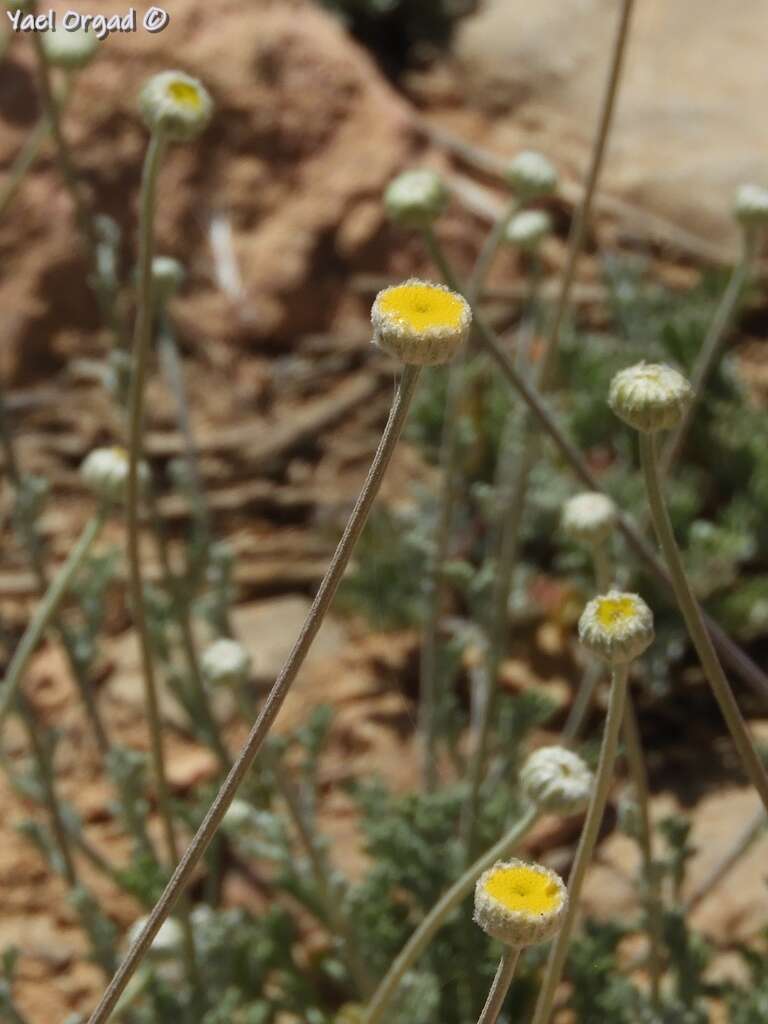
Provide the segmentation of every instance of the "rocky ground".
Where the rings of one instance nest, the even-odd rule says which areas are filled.
[[[502,46],[495,64],[489,38],[500,39],[504,4],[493,4],[459,36],[456,59],[407,76],[398,92],[331,18],[302,0],[260,0],[249,4],[176,0],[170,27],[162,34],[113,37],[78,81],[65,124],[90,195],[123,228],[124,271],[131,267],[138,179],[146,136],[135,113],[135,92],[148,73],[176,64],[206,80],[218,104],[215,122],[200,144],[174,149],[163,175],[158,229],[161,249],[185,260],[190,280],[172,310],[185,360],[195,434],[217,533],[236,549],[237,630],[253,652],[256,684],[269,684],[295,634],[332,549],[336,528],[358,489],[391,395],[393,367],[369,347],[365,320],[371,292],[381,280],[427,269],[417,246],[385,223],[379,196],[393,173],[415,160],[445,170],[456,194],[443,230],[459,261],[466,265],[503,197],[496,173],[503,156],[533,142],[551,152],[564,169],[563,197],[553,206],[560,233],[544,253],[548,278],[558,274],[593,120],[599,74],[591,71],[588,15],[599,16],[613,4],[579,4],[577,59],[546,65],[538,79],[523,67],[505,95],[493,74],[509,60]],[[47,149],[0,225],[0,308],[3,312],[0,370],[24,468],[50,478],[54,493],[41,523],[54,560],[63,557],[89,511],[75,469],[88,450],[115,437],[114,412],[101,384],[107,344],[88,288],[67,198]],[[403,790],[417,778],[413,742],[416,638],[408,633],[379,636],[357,621],[333,617],[326,627],[279,720],[281,730],[295,727],[312,703],[330,701],[339,709],[327,765],[329,785],[323,819],[339,859],[352,869],[359,860],[353,819],[337,785],[353,774],[378,771]],[[84,959],[85,944],[59,882],[13,826],[30,811],[0,776],[0,949],[11,942],[22,949],[18,1003],[33,1024],[45,1024],[91,1006],[104,980]],[[601,198],[596,237],[602,245],[645,245],[664,280],[684,285],[694,279],[702,259],[721,259],[730,253],[721,215],[731,192],[687,197],[698,213],[670,216],[673,200],[652,193],[647,165],[636,167],[619,134],[609,191]],[[51,644],[34,659],[27,690],[41,716],[65,731],[56,770],[65,794],[79,808],[93,843],[111,858],[126,853],[109,807],[110,797],[61,655]],[[115,739],[146,748],[135,642],[120,593],[112,596],[99,700]],[[695,922],[723,946],[751,935],[765,920],[765,839],[696,914]],[[38,116],[29,45],[14,38],[0,66],[0,162],[13,159]],[[694,810],[694,886],[757,803],[753,796],[725,781]],[[9,650],[33,607],[36,586],[7,523],[9,493],[4,482],[1,507],[0,618]],[[632,901],[632,852],[618,833],[603,843],[587,892],[596,913],[623,912]],[[147,452],[160,479],[181,449],[170,392],[156,373],[148,395]],[[212,758],[191,741],[167,700],[171,785],[179,794],[216,773]],[[403,445],[385,482],[382,500],[398,500],[427,472],[415,451]],[[507,666],[515,686],[544,683],[566,703],[570,689],[561,665],[542,676],[524,661]],[[134,921],[138,908],[83,865],[83,873],[122,928]],[[526,55],[532,67],[558,27],[526,7]],[[652,112],[632,105],[649,70],[635,56],[627,101],[637,122],[657,124]],[[585,317],[594,315],[595,265],[587,256],[576,294]],[[167,488],[160,511],[172,536],[184,528],[187,507]],[[743,346],[757,388],[768,390],[764,350],[756,343]],[[3,738],[9,758],[21,756],[24,737],[11,721]],[[225,897],[232,903],[258,900],[241,879],[233,878]],[[557,846],[557,833],[546,822],[531,841],[537,852]],[[515,288],[515,259],[502,256],[494,281]],[[746,131],[745,160],[732,171],[740,181],[758,142]],[[652,15],[644,14],[640,46],[651,47]],[[111,523],[102,543],[122,543],[121,526]],[[235,750],[243,727],[230,720],[227,737]],[[576,123],[570,101],[591,112]],[[679,152],[673,178],[690,166]],[[660,178],[674,165],[666,152]],[[662,794],[659,814],[674,800]]]

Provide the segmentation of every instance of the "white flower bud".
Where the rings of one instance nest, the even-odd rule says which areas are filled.
[[[668,365],[641,362],[616,374],[611,382],[608,401],[611,408],[620,419],[638,431],[647,433],[674,428],[681,420],[693,396],[693,390],[685,377]]]
[[[551,217],[543,210],[525,210],[512,217],[505,230],[504,237],[506,242],[523,250],[535,250],[543,238],[551,232],[552,225]]]
[[[534,151],[523,151],[516,156],[507,167],[506,178],[510,186],[518,197],[522,199],[528,199],[551,194],[556,189],[558,181],[558,174],[553,164],[543,155]]]
[[[226,830],[235,833],[241,832],[250,825],[254,824],[254,809],[244,800],[236,798],[232,802],[225,813],[222,823],[222,827]]]
[[[226,638],[221,638],[212,643],[203,653],[201,660],[201,666],[204,676],[211,685],[237,687],[248,681],[251,668],[251,659],[247,650],[239,642]]]
[[[152,285],[154,301],[159,305],[165,304],[182,286],[185,280],[186,274],[184,267],[178,260],[172,257],[160,255],[155,257],[152,262]]]
[[[161,926],[151,944],[149,955],[154,959],[162,960],[178,955],[183,945],[183,930],[179,921],[172,917],[165,920]],[[127,943],[129,947],[136,941],[149,920],[148,914],[136,921],[128,932]]]
[[[744,184],[737,190],[734,207],[734,215],[737,221],[744,227],[756,227],[768,224],[768,189],[752,184]]]
[[[601,544],[609,538],[617,521],[617,507],[611,498],[599,492],[584,492],[570,498],[564,505],[561,520],[561,526],[564,533],[574,541],[591,546]]]
[[[374,332],[373,343],[406,363],[416,365],[435,365],[448,362],[468,337],[472,319],[471,310],[464,297],[442,285],[431,284],[417,279],[409,279],[403,283],[383,290],[377,295],[372,308],[371,316]]]
[[[568,899],[567,890],[561,878],[554,872],[542,866],[514,859],[506,862],[500,861],[481,875],[476,884],[473,919],[486,933],[512,947],[520,948],[549,940],[559,930]]]
[[[140,94],[140,109],[145,122],[151,130],[162,130],[168,138],[174,141],[187,141],[199,135],[207,126],[213,116],[213,102],[208,92],[199,80],[180,71],[167,71],[155,75],[146,82]]]
[[[129,459],[127,451],[120,447],[105,447],[93,450],[84,460],[80,468],[80,473],[84,482],[96,497],[105,502],[119,504],[125,500],[129,471]],[[144,462],[140,462],[138,467],[139,487],[144,488],[148,485],[150,477],[148,466]]]
[[[78,28],[71,31],[49,31],[41,34],[41,45],[48,64],[68,70],[75,70],[85,67],[91,60],[95,54],[98,47],[98,41],[94,33]]]
[[[403,172],[392,181],[386,190],[384,200],[387,212],[392,220],[407,227],[421,228],[431,225],[442,213],[448,201],[448,193],[441,178],[436,172],[424,169]]]
[[[636,594],[613,591],[596,597],[587,604],[580,619],[578,629],[580,641],[586,648],[612,665],[629,662],[641,656],[654,640],[653,615],[646,603]]]
[[[581,757],[565,748],[558,746],[547,746],[534,751],[525,761],[520,774],[520,783],[523,792],[530,802],[545,812],[564,814],[574,814],[582,810],[590,800],[593,784],[593,774]]]

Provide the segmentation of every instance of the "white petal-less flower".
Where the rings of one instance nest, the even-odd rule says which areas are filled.
[[[85,458],[79,469],[82,479],[95,496],[105,502],[119,504],[125,500],[129,471],[129,455],[123,447],[114,446],[95,449]],[[149,481],[149,470],[145,462],[140,462],[138,468],[140,487],[146,487]]]
[[[155,75],[146,82],[140,93],[140,109],[145,122],[151,130],[162,130],[168,139],[175,141],[187,141],[199,135],[207,126],[213,116],[213,102],[208,92],[199,80],[181,71],[166,71]]]
[[[471,307],[461,295],[442,285],[433,284],[416,279],[410,279],[401,284],[384,289],[377,295],[372,308],[373,344],[398,357],[402,362],[415,365],[436,365],[448,362],[468,337],[472,319]]]
[[[442,212],[448,202],[448,192],[440,175],[428,169],[417,169],[403,172],[392,181],[386,190],[384,200],[387,212],[392,220],[407,227],[426,227],[433,223]]]
[[[612,590],[591,600],[586,606],[579,621],[578,629],[580,642],[589,650],[611,664],[619,664],[629,662],[641,656],[654,640],[653,614],[648,606],[639,595]]]
[[[617,373],[611,382],[608,401],[611,408],[618,417],[636,430],[647,433],[674,428],[681,420],[693,396],[693,391],[687,379],[676,370],[665,364],[653,364],[642,362]]]
[[[527,199],[550,194],[556,189],[558,181],[558,173],[553,164],[544,156],[540,153],[535,151],[522,151],[511,161],[506,170],[505,175],[510,186],[519,198]]]
[[[575,814],[585,808],[591,796],[594,781],[593,774],[580,756],[561,746],[547,746],[534,751],[523,764],[520,775],[521,788],[528,800],[543,811],[561,814]]]
[[[473,919],[486,933],[512,947],[520,948],[546,941],[558,932],[568,900],[567,890],[560,876],[541,865],[513,859],[505,862],[500,861],[481,875],[476,884],[475,890]]]
[[[41,45],[48,64],[68,70],[75,70],[85,67],[93,58],[98,47],[98,41],[94,33],[78,28],[71,31],[60,30],[43,32],[41,36]]]
[[[251,659],[247,650],[237,641],[227,638],[220,638],[207,647],[202,655],[201,666],[204,676],[210,684],[217,686],[231,686],[236,687],[246,682],[249,678],[251,666]]]
[[[768,189],[754,184],[743,184],[737,191],[734,206],[734,214],[737,220],[745,227],[754,227],[768,224]]]
[[[592,546],[603,543],[611,534],[616,524],[618,511],[615,503],[610,497],[599,492],[582,492],[567,500],[564,504],[561,519],[561,528],[568,537],[577,542]]]
[[[524,250],[533,250],[539,245],[543,238],[552,231],[552,222],[550,217],[544,210],[525,210],[512,217],[505,230],[504,239],[508,243]]]

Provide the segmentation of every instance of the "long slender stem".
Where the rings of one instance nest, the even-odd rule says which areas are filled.
[[[583,249],[585,235],[591,216],[593,202],[602,169],[620,84],[629,35],[634,0],[623,0],[613,47],[608,79],[602,101],[596,137],[593,145],[583,198],[575,213],[570,232],[566,264],[561,282],[560,292],[545,344],[540,377],[541,386],[545,391],[549,386],[556,367],[561,327],[568,308],[579,259]]]
[[[494,979],[485,1004],[478,1020],[478,1024],[496,1024],[499,1015],[513,978],[521,950],[517,947],[507,947],[502,954]]]
[[[757,790],[764,805],[768,811],[768,774],[756,749],[720,663],[687,578],[662,493],[657,461],[656,434],[640,433],[640,452],[648,500],[656,534],[670,573],[675,596],[706,677],[719,705],[746,773]]]
[[[742,257],[733,271],[697,356],[691,375],[693,397],[682,417],[662,451],[660,459],[660,473],[664,479],[674,466],[683,450],[696,409],[703,396],[705,385],[714,367],[725,337],[731,326],[749,277],[754,253],[754,238],[751,232],[746,232],[743,241]]]
[[[584,880],[596,843],[612,782],[627,688],[628,664],[613,667],[610,697],[593,793],[568,882],[569,900],[561,927],[551,949],[532,1024],[548,1024],[554,1001],[556,990],[561,979],[579,905]]]
[[[439,899],[413,933],[391,965],[386,975],[379,985],[369,1004],[363,1024],[379,1024],[390,1006],[406,973],[413,967],[452,912],[468,897],[480,875],[498,860],[510,855],[538,819],[536,807],[530,806],[497,843],[484,852]]]
[[[319,588],[301,631],[259,714],[230,772],[220,788],[202,823],[151,914],[145,927],[132,946],[89,1020],[89,1024],[102,1024],[108,1020],[118,998],[139,965],[157,932],[183,892],[195,868],[216,832],[225,813],[261,747],[305,658],[329,608],[357,541],[364,526],[403,427],[419,376],[419,367],[406,366],[382,438],[361,491],[332,560]]]
[[[577,480],[589,490],[605,493],[594,473],[578,449],[560,425],[541,393],[519,371],[480,312],[475,307],[473,321],[477,337],[484,349],[494,361],[502,374],[523,400],[540,426],[553,442],[563,460],[571,469]],[[768,676],[722,629],[710,616],[699,610],[713,642],[734,671],[764,699],[768,698]],[[672,587],[672,576],[633,520],[623,513],[618,513],[617,526],[630,546],[660,582]],[[435,262],[448,285],[455,290],[462,292],[462,287],[440,247],[436,246],[434,253]]]
[[[694,911],[703,900],[709,896],[728,873],[748,851],[759,836],[766,828],[768,821],[765,810],[761,807],[747,824],[731,845],[712,867],[709,872],[689,896],[685,903],[685,911],[686,915]]]
[[[105,514],[103,509],[90,518],[64,564],[43,597],[14,653],[6,674],[0,698],[0,726],[12,707],[28,664],[45,631],[54,617],[77,572],[99,533],[104,522]]]

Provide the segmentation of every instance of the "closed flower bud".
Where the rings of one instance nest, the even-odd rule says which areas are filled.
[[[448,193],[441,178],[436,172],[427,169],[406,171],[397,176],[386,189],[384,200],[387,213],[392,220],[407,227],[419,228],[428,227],[437,219],[444,209],[448,200]]]
[[[201,665],[204,676],[211,685],[238,687],[247,681],[250,675],[251,661],[250,655],[244,647],[236,641],[222,637],[207,647],[202,656]]]
[[[154,301],[160,306],[164,305],[182,286],[185,280],[186,274],[184,267],[178,260],[172,257],[160,255],[155,257],[152,262],[152,285]]]
[[[559,929],[568,899],[566,888],[561,878],[554,872],[542,866],[514,859],[506,862],[500,861],[481,875],[476,884],[473,920],[489,935],[512,947],[520,948],[549,940]]]
[[[171,917],[164,921],[152,942],[149,953],[152,958],[159,960],[170,958],[179,954],[183,944],[183,930],[179,921]],[[136,921],[129,931],[127,940],[129,947],[136,941],[146,925],[149,918],[145,916]]]
[[[580,619],[578,629],[580,641],[586,648],[612,665],[629,662],[641,656],[654,640],[653,615],[646,603],[637,594],[612,591],[592,599],[585,608]]]
[[[79,28],[71,31],[49,31],[42,34],[41,39],[41,44],[47,63],[52,66],[70,70],[76,70],[84,67],[91,61],[98,47],[98,41],[93,33]]]
[[[512,217],[505,230],[504,237],[506,242],[523,250],[535,250],[543,238],[552,231],[552,222],[550,216],[543,210],[527,210],[519,213]]]
[[[396,356],[404,363],[416,365],[436,365],[448,362],[468,337],[472,319],[471,310],[464,297],[442,285],[437,285],[410,278],[406,282],[380,291],[373,304],[371,316],[374,331],[373,344]]]
[[[549,746],[538,749],[529,756],[521,769],[520,780],[522,791],[531,803],[544,812],[563,814],[575,814],[587,805],[591,796],[593,781],[593,774],[581,757],[563,747]]]
[[[601,544],[609,538],[617,522],[617,507],[611,498],[599,492],[583,492],[569,499],[563,507],[561,526],[564,533],[574,541],[591,546]]]
[[[551,194],[556,189],[558,181],[558,174],[552,163],[543,155],[534,151],[523,151],[516,156],[508,166],[505,175],[510,186],[517,196],[522,199],[528,199]]]
[[[768,224],[768,189],[752,184],[743,184],[737,191],[734,206],[734,216],[741,225],[747,228],[761,226]]]
[[[611,408],[620,419],[638,431],[647,433],[674,428],[681,420],[693,396],[692,388],[684,376],[668,365],[641,362],[616,374],[611,382],[608,401]]]
[[[213,103],[209,94],[200,81],[180,71],[167,71],[155,75],[146,82],[140,94],[140,108],[145,122],[151,130],[162,130],[166,137],[174,141],[187,141],[199,135],[207,126],[213,114]]]
[[[87,456],[80,467],[81,478],[97,498],[108,503],[119,504],[125,500],[129,471],[129,459],[127,451],[120,447],[97,448]],[[139,487],[146,487],[150,478],[149,470],[145,462],[140,462],[138,467]]]

